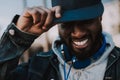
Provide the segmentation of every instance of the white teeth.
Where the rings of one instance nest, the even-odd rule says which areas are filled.
[[[77,42],[79,41],[76,41],[72,42],[76,45],[81,46],[85,44],[87,44],[85,43],[89,40],[87,39],[86,39],[82,41]]]

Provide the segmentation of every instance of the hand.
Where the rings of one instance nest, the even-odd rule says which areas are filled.
[[[16,25],[18,28],[19,29],[25,32],[31,33],[37,35],[41,35],[42,33],[47,31],[54,25],[53,20],[54,16],[56,18],[60,18],[61,16],[60,12],[61,10],[60,6],[56,6],[50,9],[42,7],[37,7],[27,8],[19,18],[16,24]]]

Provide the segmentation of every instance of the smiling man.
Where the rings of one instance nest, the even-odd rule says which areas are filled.
[[[59,25],[61,26],[57,28],[59,28],[59,33],[61,38],[69,49],[71,54],[73,54],[80,59],[80,60],[84,58],[84,59],[91,56],[96,52],[97,52],[100,47],[101,47],[102,41],[102,31],[101,20],[101,16],[93,19],[92,19],[80,21],[66,22]]]
[[[21,16],[16,15],[12,22],[8,27],[4,33],[1,39],[0,46],[0,80],[120,80],[120,48],[119,48],[115,46],[111,36],[107,33],[102,31],[102,15],[104,11],[104,8],[102,3],[101,0],[52,0],[52,8],[50,9],[43,7],[37,7],[27,8]],[[34,40],[43,33],[49,30],[52,26],[53,26],[57,24],[58,26],[59,35],[55,40],[52,45],[52,49],[50,51],[46,52],[41,52],[37,53],[30,59],[28,63],[24,63],[19,65],[18,64],[19,59],[23,52],[30,47]]]

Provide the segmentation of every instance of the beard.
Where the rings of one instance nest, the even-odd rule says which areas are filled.
[[[72,38],[70,34],[66,36],[61,34],[59,34],[61,39],[61,42],[67,46],[70,53],[68,54],[75,55],[79,60],[83,60],[89,57],[90,57],[98,51],[101,46],[102,42],[102,24],[101,23],[97,23],[97,25],[99,29],[96,31],[94,31],[94,33],[90,31],[89,30],[88,35],[84,36],[86,37],[90,40],[89,45],[87,48],[79,49],[75,49],[72,45]]]

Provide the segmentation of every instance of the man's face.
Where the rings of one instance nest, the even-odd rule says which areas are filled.
[[[101,44],[101,39],[102,41],[101,36],[102,29],[101,22],[101,18],[97,18],[88,20],[81,21],[77,21],[71,22],[61,23],[59,29],[59,34],[63,42],[66,44],[70,51],[70,53],[75,55],[80,59],[86,59],[84,58],[89,57],[96,52],[99,48]]]

